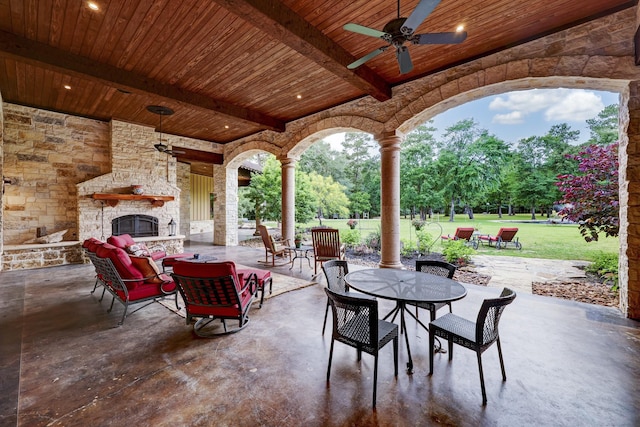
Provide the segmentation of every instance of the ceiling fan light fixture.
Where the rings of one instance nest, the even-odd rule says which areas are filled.
[[[157,151],[168,154],[173,154],[167,145],[162,142],[162,116],[174,114],[174,111],[168,107],[156,105],[150,105],[145,108],[151,113],[156,114],[160,116],[159,129],[159,143],[153,145]]]
[[[455,31],[459,33],[460,32],[464,31],[465,28],[464,25],[461,24],[457,26]]]

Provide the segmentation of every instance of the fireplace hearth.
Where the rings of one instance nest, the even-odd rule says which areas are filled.
[[[128,234],[134,237],[151,237],[159,235],[158,222],[158,217],[140,214],[128,215],[118,217],[112,220],[112,235],[117,235]]]

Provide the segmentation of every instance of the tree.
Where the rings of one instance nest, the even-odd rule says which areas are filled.
[[[444,137],[448,143],[439,143],[440,151],[436,166],[441,193],[446,196],[450,206],[450,222],[454,220],[456,202],[463,206],[470,219],[474,219],[472,206],[485,199],[487,192],[497,187],[500,179],[500,168],[508,152],[508,145],[483,129],[479,129],[477,123],[472,119],[465,119],[447,128]]]
[[[306,223],[310,221],[314,218],[317,204],[317,201],[313,192],[311,179],[308,174],[300,170],[296,169],[295,209],[295,221],[299,223]]]
[[[252,173],[251,182],[249,186],[248,196],[258,211],[257,214],[263,220],[275,220],[280,222],[282,216],[281,197],[281,171],[280,164],[274,156],[270,155],[264,163],[262,173]]]
[[[401,148],[400,159],[400,180],[401,194],[400,203],[402,209],[411,211],[412,219],[417,210],[422,220],[426,219],[427,215],[431,213],[434,206],[441,204],[442,196],[436,189],[437,181],[435,177],[435,154],[433,148],[435,144],[433,133],[436,129],[432,127],[430,123],[419,126],[406,136]]]
[[[334,181],[331,177],[324,177],[313,172],[309,175],[311,186],[310,188],[316,202],[316,209],[317,215],[321,224],[323,216],[335,214],[342,217],[346,217],[350,214],[348,209],[349,201],[345,193],[345,189],[343,185]]]
[[[324,141],[320,141],[315,143],[302,154],[298,163],[297,169],[309,174],[313,172],[323,176],[331,176],[335,181],[346,185],[347,181],[345,175],[346,161],[343,155],[339,152],[332,149],[329,143]]]
[[[590,138],[587,144],[609,145],[618,140],[619,105],[613,104],[606,107],[600,112],[596,118],[585,120],[590,130],[591,134]]]
[[[579,174],[568,174],[558,175],[559,180],[556,184],[563,195],[562,203],[567,205],[560,211],[560,215],[566,215],[567,219],[578,222],[580,232],[587,242],[598,240],[599,234],[603,233],[607,236],[617,236],[619,231],[618,142],[607,146],[591,145],[587,147],[577,155],[570,156],[571,159],[578,162]]]

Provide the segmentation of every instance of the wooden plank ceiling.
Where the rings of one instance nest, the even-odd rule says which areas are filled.
[[[343,25],[350,22],[378,29],[397,16],[397,1],[388,0],[213,0],[95,0],[99,10],[91,10],[85,0],[0,0],[0,92],[4,101],[104,120],[116,119],[157,126],[159,117],[145,110],[148,105],[164,105],[176,111],[163,119],[163,132],[223,143],[264,130],[282,131],[287,122],[369,94],[379,100],[389,99],[393,86],[634,5],[637,1],[621,0],[475,0],[442,0],[415,33],[454,31],[462,23],[469,37],[460,45],[434,45],[408,46],[415,67],[409,74],[401,74],[392,48],[355,70],[347,70],[346,65],[385,44],[379,39],[343,30]],[[406,18],[417,5],[419,0],[402,0],[400,14]]]

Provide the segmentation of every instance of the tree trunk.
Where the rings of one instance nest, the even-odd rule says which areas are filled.
[[[455,201],[453,197],[451,200],[449,222],[454,222],[455,212]]]
[[[467,205],[465,208],[466,211],[468,215],[468,217],[471,221],[472,220],[474,219],[474,215],[473,210],[471,206]]]
[[[502,202],[500,201],[498,205],[498,218],[502,218]]]
[[[535,208],[533,205],[531,208],[531,219],[534,220],[536,219],[536,215]]]

